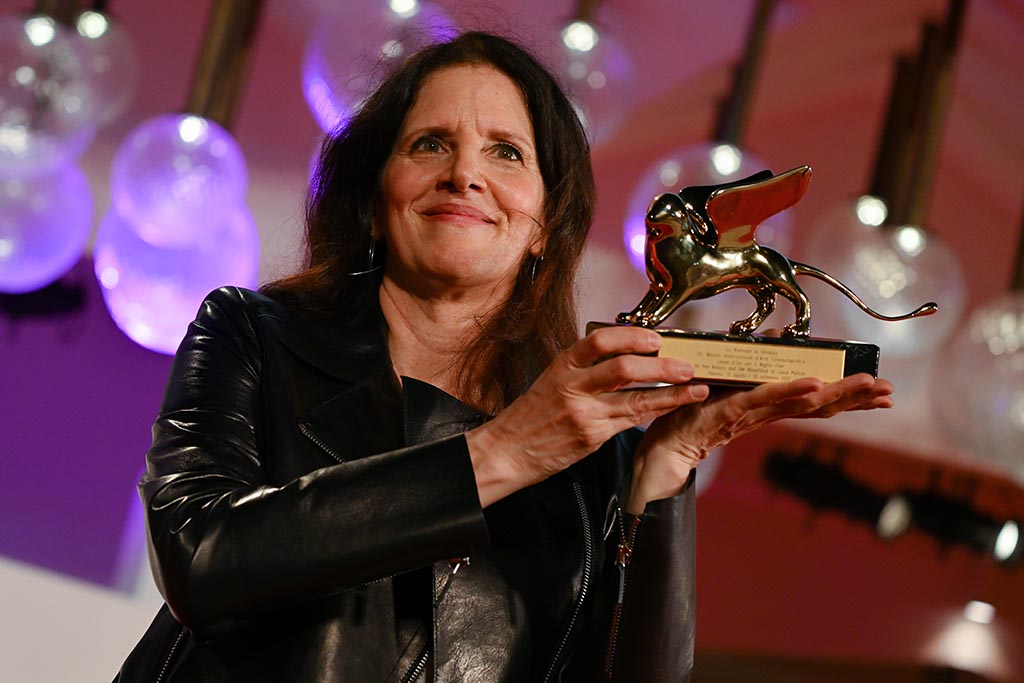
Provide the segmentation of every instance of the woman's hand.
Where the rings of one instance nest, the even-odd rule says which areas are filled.
[[[528,391],[489,422],[466,435],[482,505],[486,506],[521,488],[540,481],[566,468],[595,450],[616,433],[703,400],[708,396],[707,386],[686,384],[693,376],[693,365],[677,359],[652,356],[661,346],[661,336],[652,331],[635,327],[610,327],[598,329],[560,354],[537,379]],[[674,386],[620,391],[632,383],[668,383]]]
[[[789,382],[764,384],[746,391],[730,390],[717,393],[702,404],[685,406],[657,419],[647,431],[635,455],[633,483],[627,507],[630,514],[640,514],[648,502],[677,495],[683,488],[691,471],[711,450],[747,433],[784,418],[827,418],[841,412],[891,407],[893,386],[889,381],[858,373],[827,385],[815,379],[802,379]]]

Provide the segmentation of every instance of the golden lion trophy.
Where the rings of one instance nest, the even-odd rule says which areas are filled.
[[[756,308],[747,318],[731,323],[728,334],[664,328],[656,328],[664,338],[661,353],[685,358],[696,367],[695,380],[712,383],[747,385],[812,377],[828,382],[862,371],[877,376],[879,347],[860,342],[811,338],[810,302],[797,282],[797,275],[813,276],[837,289],[870,315],[880,320],[898,321],[936,313],[938,306],[930,301],[907,315],[885,316],[871,309],[847,286],[818,268],[791,260],[775,250],[759,245],[754,236],[759,223],[797,203],[804,195],[810,182],[811,168],[804,166],[776,175],[766,170],[741,180],[720,185],[688,187],[677,193],[665,193],[653,199],[646,216],[646,269],[651,286],[636,307],[617,316],[617,323],[655,328],[687,301],[707,298],[733,288],[745,288],[755,300]],[[795,308],[795,322],[784,327],[779,338],[753,334],[773,311],[779,294]],[[606,323],[592,323],[587,327],[602,326]]]

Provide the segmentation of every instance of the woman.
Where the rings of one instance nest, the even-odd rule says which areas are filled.
[[[693,468],[711,448],[775,419],[888,406],[891,384],[860,375],[828,386],[809,379],[708,398],[708,387],[688,383],[694,369],[686,362],[656,357],[659,335],[639,328],[607,328],[576,342],[571,282],[593,214],[593,184],[586,141],[570,105],[548,73],[516,45],[488,34],[470,33],[414,56],[383,84],[351,123],[326,144],[307,210],[308,269],[256,293],[226,288],[209,296],[179,350],[140,490],[146,509],[156,579],[176,620],[163,612],[121,672],[127,681],[141,662],[157,662],[159,680],[471,681],[680,680],[690,675],[693,630]],[[635,382],[666,382],[668,387],[618,392]],[[654,419],[646,434],[629,428]]]

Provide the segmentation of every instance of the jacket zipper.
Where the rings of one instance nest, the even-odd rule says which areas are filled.
[[[178,635],[173,643],[157,676],[155,683],[161,683],[169,668],[170,664],[181,641],[185,634],[185,630],[183,626]]]
[[[417,679],[421,674],[428,660],[431,649],[431,643],[427,642],[415,660],[412,666],[401,679],[401,683],[411,683]],[[450,565],[451,571],[433,603],[433,610],[436,610],[446,595],[455,577],[462,565],[469,565],[469,560],[468,556],[463,558],[455,558],[450,561]]]
[[[412,666],[401,680],[401,683],[412,683],[421,675],[429,657],[430,647],[428,642],[423,648]]]
[[[609,633],[609,637],[604,664],[604,677],[607,681],[612,679],[615,653],[629,570],[637,532],[640,522],[640,517],[635,517],[632,522],[630,528],[627,533],[620,508],[617,515],[620,539],[615,564],[619,571],[619,586],[617,599],[613,609]]]
[[[578,505],[582,523],[584,539],[584,563],[579,594],[569,621],[556,650],[555,655],[543,680],[546,683],[552,680],[566,646],[571,635],[589,589],[589,585],[591,578],[593,559],[593,544],[592,531],[581,484],[573,481],[573,488]]]
[[[308,422],[302,420],[298,425],[301,432],[305,436],[313,443],[333,459],[342,464],[347,461],[343,458],[327,444],[317,435],[313,432]]]

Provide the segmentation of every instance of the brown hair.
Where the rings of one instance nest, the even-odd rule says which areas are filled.
[[[473,31],[416,53],[389,76],[343,129],[326,139],[306,203],[306,255],[304,271],[264,286],[264,294],[289,298],[305,309],[334,315],[353,303],[349,274],[368,270],[372,222],[380,197],[381,177],[405,118],[426,76],[445,68],[463,64],[487,64],[506,74],[522,91],[533,126],[545,192],[543,215],[546,244],[542,260],[525,257],[508,302],[482,323],[477,337],[467,348],[457,377],[461,397],[487,413],[493,414],[516,398],[559,351],[577,340],[574,278],[594,213],[595,195],[588,143],[578,117],[554,78],[525,49],[501,37]]]

